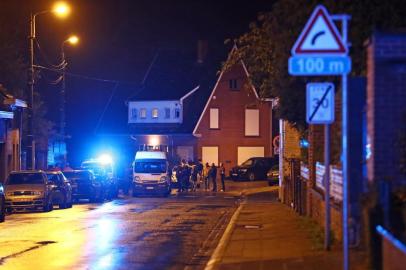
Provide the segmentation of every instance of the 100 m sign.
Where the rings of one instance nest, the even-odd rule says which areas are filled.
[[[302,76],[322,76],[337,75],[348,74],[351,70],[351,61],[349,57],[345,56],[294,56],[289,59],[289,72],[291,75]]]

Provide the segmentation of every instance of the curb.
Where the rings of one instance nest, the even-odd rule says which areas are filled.
[[[228,243],[230,239],[231,235],[234,230],[235,224],[241,211],[243,206],[245,205],[245,201],[243,201],[234,213],[221,238],[217,246],[205,267],[204,270],[211,270],[218,269],[219,264],[221,261]]]

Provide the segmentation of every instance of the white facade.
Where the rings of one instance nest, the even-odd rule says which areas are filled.
[[[183,119],[182,105],[182,101],[178,100],[158,101],[130,101],[128,104],[128,123],[182,123]]]

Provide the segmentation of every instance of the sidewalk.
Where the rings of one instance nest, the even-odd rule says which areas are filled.
[[[300,216],[287,206],[277,202],[277,187],[268,187],[261,190],[253,190],[245,191],[245,200],[237,210],[206,267],[206,270],[211,269],[232,270],[241,269],[285,269],[289,270],[294,269],[322,269],[335,270],[342,269],[342,255],[340,247],[336,247],[331,251],[327,252],[323,250],[321,239],[315,236],[317,228],[312,222],[305,218]],[[366,266],[361,264],[362,260],[351,258],[351,269],[366,269]]]

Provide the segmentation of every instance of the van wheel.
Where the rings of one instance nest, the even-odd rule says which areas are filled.
[[[250,181],[254,181],[255,179],[256,178],[254,173],[252,171],[250,174],[249,172],[248,178]]]

